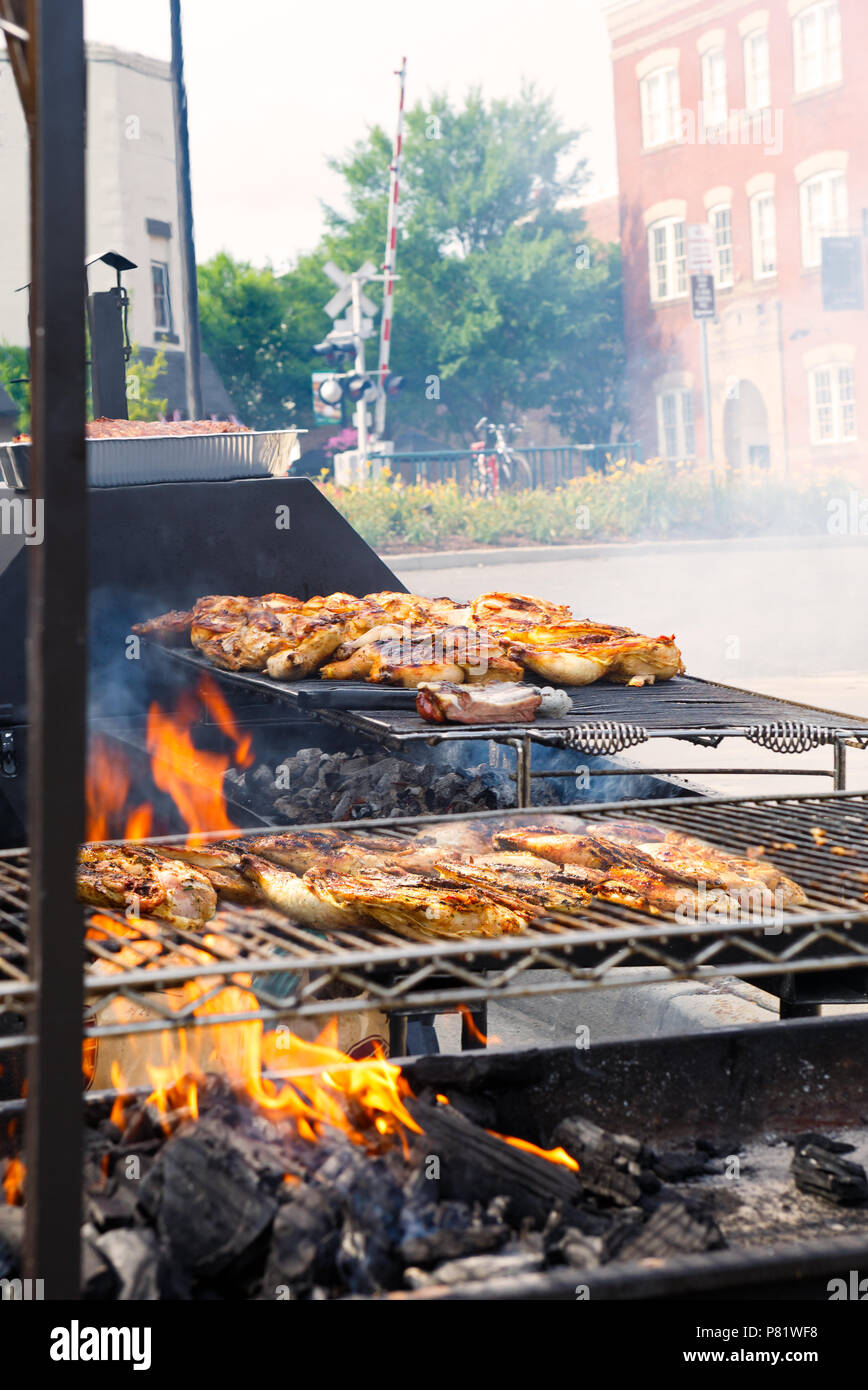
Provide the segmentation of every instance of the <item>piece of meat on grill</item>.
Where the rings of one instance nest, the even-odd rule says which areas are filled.
[[[457,685],[449,682],[426,682],[419,685],[415,708],[420,716],[428,722],[441,723],[449,721],[465,724],[485,724],[533,722],[541,701],[541,694],[535,688],[513,682],[503,683]]]
[[[425,631],[414,635],[412,640],[385,638],[358,648],[347,660],[330,663],[322,667],[321,675],[325,680],[364,679],[370,682],[415,688],[423,681],[444,680],[462,684],[464,677],[463,668],[449,657],[450,644],[437,643],[437,634]]]
[[[153,846],[154,852],[162,857],[175,859],[195,866],[208,880],[222,899],[247,905],[254,904],[262,900],[262,896],[255,884],[241,872],[241,851],[228,844],[209,844],[201,846]]]
[[[406,864],[408,855],[412,854],[414,843],[413,838],[387,835],[355,836],[330,827],[314,831],[289,831],[252,837],[244,841],[244,850],[301,874],[311,868],[331,868],[352,872],[355,868],[381,870],[393,863]]]
[[[287,869],[253,854],[243,854],[241,863],[243,871],[267,901],[301,925],[320,931],[358,926],[361,913],[338,903],[330,902],[315,894],[300,876]]]
[[[186,928],[197,928],[209,920],[216,910],[217,896],[214,888],[203,873],[193,866],[174,859],[161,856],[146,847],[133,849],[127,846],[107,845],[90,845],[80,848],[76,871],[76,892],[79,900],[94,905],[120,908],[137,916],[156,916]]]
[[[479,595],[470,605],[473,622],[485,627],[490,622],[507,626],[511,621],[524,622],[532,619],[535,623],[568,621],[571,617],[571,610],[568,605],[560,605],[538,598],[507,592],[493,591]]]
[[[193,618],[193,611],[172,610],[153,619],[132,625],[132,632],[164,646],[173,647],[188,645],[190,641],[190,635]]]
[[[494,937],[522,932],[538,911],[516,896],[477,887],[447,886],[442,879],[411,874],[400,876],[371,873],[344,874],[333,870],[309,870],[303,880],[319,898],[333,905],[354,909],[402,935],[418,940],[454,939],[471,936]]]
[[[302,618],[296,620],[290,643],[268,657],[265,664],[269,676],[277,680],[295,680],[305,678],[313,674],[328,657],[340,646],[345,634],[345,625],[342,620],[330,621],[326,618]]]
[[[541,910],[579,910],[592,901],[592,887],[598,877],[577,869],[573,871],[557,868],[551,863],[529,854],[502,852],[477,857],[457,855],[438,860],[434,868],[444,877],[468,884],[472,883],[513,893]]]

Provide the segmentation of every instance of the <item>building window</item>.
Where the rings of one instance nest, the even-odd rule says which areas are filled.
[[[685,224],[681,218],[671,218],[653,224],[649,229],[649,260],[651,295],[652,301],[663,301],[686,296],[688,290]]]
[[[762,110],[770,106],[770,61],[768,35],[765,29],[746,35],[743,45],[745,77],[746,107],[749,111]]]
[[[643,137],[643,145],[647,149],[674,141],[679,134],[679,88],[678,73],[675,67],[667,66],[654,70],[640,81],[640,95]]]
[[[797,93],[805,93],[840,81],[842,76],[841,55],[841,27],[838,0],[824,0],[803,11],[794,18],[795,89]]]
[[[703,122],[705,129],[723,126],[727,119],[726,74],[725,54],[721,47],[706,52],[702,57]]]
[[[815,267],[821,265],[822,255],[821,241],[824,236],[846,235],[848,228],[848,203],[845,174],[839,170],[832,170],[819,174],[803,183],[800,190],[802,235],[802,258],[804,267]]]
[[[664,391],[657,395],[658,447],[661,456],[672,462],[695,456],[695,436],[692,392],[685,389]]]
[[[856,440],[854,373],[852,366],[845,364],[835,364],[814,369],[810,374],[811,420],[811,437],[814,444],[838,443]]]
[[[719,288],[729,288],[734,284],[733,269],[732,217],[731,207],[726,204],[710,208],[708,216],[713,229],[716,266],[716,280]]]
[[[163,331],[170,332],[172,328],[172,317],[169,287],[169,268],[166,262],[152,261],[151,265],[154,314],[154,326],[156,331]]]
[[[760,279],[774,275],[777,269],[776,252],[776,228],[774,196],[771,192],[763,192],[754,196],[750,201],[752,240],[753,272],[754,279]]]

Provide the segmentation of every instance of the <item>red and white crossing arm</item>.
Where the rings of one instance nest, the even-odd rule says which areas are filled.
[[[383,265],[384,289],[378,361],[379,385],[375,416],[375,432],[381,439],[385,430],[386,400],[385,384],[388,375],[391,341],[397,237],[397,209],[399,194],[400,166],[402,151],[406,71],[407,60],[404,56],[401,68],[395,73],[399,78],[399,112],[392,161],[390,167],[390,184],[385,255]]]

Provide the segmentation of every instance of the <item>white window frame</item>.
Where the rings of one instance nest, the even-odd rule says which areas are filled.
[[[656,393],[656,409],[658,433],[658,449],[661,457],[672,462],[694,457],[696,452],[695,435],[695,421],[692,390],[684,386],[661,390]],[[670,450],[666,431],[674,435],[674,451]],[[671,406],[672,414],[669,421],[666,420],[667,401]]]
[[[648,244],[650,296],[653,303],[662,304],[686,298],[689,292],[689,283],[687,273],[686,222],[680,215],[661,219],[649,225],[647,230]],[[665,245],[665,257],[661,260],[657,258],[658,232],[663,234]],[[659,293],[660,278],[658,274],[660,267],[664,268],[666,277],[665,292]]]
[[[855,388],[854,369],[851,363],[834,361],[818,365],[809,371],[810,426],[812,444],[817,446],[834,445],[857,440],[855,409]],[[829,429],[824,433],[823,420],[828,421]],[[825,398],[821,401],[818,394],[822,388]]]
[[[730,202],[721,202],[708,209],[707,218],[713,230],[714,238],[715,266],[715,277],[718,288],[731,288],[734,284],[733,243],[732,226],[732,207]],[[729,231],[728,241],[721,241],[719,234],[720,230],[716,218],[723,213],[729,214],[725,224]],[[721,253],[723,249],[728,250],[728,271],[723,271],[721,265]]]
[[[752,266],[753,280],[773,278],[777,273],[777,253],[776,212],[774,194],[771,190],[763,190],[750,197],[750,211]],[[770,227],[762,227],[760,209],[761,205],[767,205],[771,210]],[[772,248],[773,265],[769,268],[769,258],[765,253],[769,242]]]
[[[151,259],[151,279],[152,301],[154,316],[154,326],[156,332],[173,332],[173,318],[170,285],[169,262]],[[157,306],[158,293],[154,278],[154,271],[160,271],[162,282],[162,295],[165,305],[165,322],[158,321]]]
[[[819,90],[840,82],[842,77],[842,52],[840,11],[838,0],[818,0],[818,3],[804,9],[793,17],[794,80],[795,92],[800,95]]]
[[[799,187],[802,258],[802,266],[807,269],[819,267],[822,261],[822,237],[846,235],[849,227],[848,196],[846,172],[839,168],[832,168],[818,173],[803,181]],[[816,206],[821,203],[823,208],[818,218],[808,218],[812,203]]]
[[[643,149],[653,149],[677,141],[680,131],[680,92],[678,67],[668,63],[656,68],[640,79],[640,100]],[[663,105],[658,109],[652,104],[652,99],[659,90],[662,94]]]
[[[702,54],[701,63],[703,114],[703,125],[705,129],[715,129],[725,125],[728,119],[727,98],[727,75],[725,51],[723,47],[715,46]]]
[[[757,28],[746,34],[743,39],[743,61],[744,65],[746,110],[751,111],[759,111],[769,108],[771,104],[771,83],[770,50],[767,28]],[[757,71],[755,46],[759,42],[765,55],[763,71]]]

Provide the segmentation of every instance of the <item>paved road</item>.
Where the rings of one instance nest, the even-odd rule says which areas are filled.
[[[571,604],[575,613],[631,626],[643,632],[676,632],[689,672],[794,700],[868,718],[868,542],[824,538],[782,543],[711,542],[640,554],[628,546],[573,559],[517,564],[506,558],[504,563],[403,572],[398,561],[392,566],[408,587],[428,595],[451,594],[459,598],[487,590],[520,591]],[[729,740],[718,750],[697,749],[690,744],[655,741],[630,751],[631,760],[643,765],[703,769],[686,774],[720,793],[794,793],[826,789],[832,783],[815,778],[706,774],[708,767],[792,767],[794,763],[742,741]],[[868,753],[848,753],[848,786],[868,789]],[[799,767],[831,766],[827,749],[800,757]]]
[[[716,542],[701,547],[673,545],[669,551],[634,553],[629,545],[585,558],[518,565],[509,563],[401,573],[399,560],[392,566],[407,585],[429,596],[448,592],[460,598],[484,590],[503,589],[537,594],[552,601],[571,603],[575,613],[630,626],[642,632],[677,632],[689,671],[738,684],[746,677],[802,676],[828,672],[868,672],[868,537],[857,542],[825,538],[795,543],[791,546]]]

